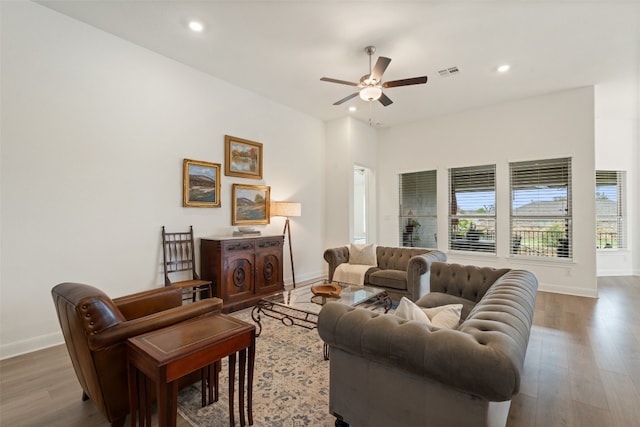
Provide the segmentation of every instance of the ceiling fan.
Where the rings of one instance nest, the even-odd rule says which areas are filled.
[[[319,80],[323,81],[353,86],[361,88],[359,91],[355,92],[336,102],[332,105],[339,105],[359,95],[362,100],[372,102],[378,100],[383,106],[387,106],[393,103],[391,99],[383,93],[382,89],[392,88],[394,87],[421,84],[427,83],[427,76],[418,77],[382,82],[382,77],[391,60],[390,58],[379,56],[373,69],[371,67],[371,58],[376,49],[374,46],[368,46],[363,49],[369,57],[369,74],[363,75],[358,83],[325,77],[323,77]]]

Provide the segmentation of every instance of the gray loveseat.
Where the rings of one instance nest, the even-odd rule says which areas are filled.
[[[390,314],[380,314],[366,309],[349,307],[338,303],[327,303],[320,312],[317,332],[330,349],[330,395],[329,410],[337,419],[336,425],[350,425],[354,427],[401,426],[505,426],[511,399],[518,391],[535,307],[537,279],[530,271],[484,268],[435,262],[431,266],[431,292],[418,300],[416,304],[425,308],[454,303],[463,303],[461,322],[456,329],[438,329],[416,321],[407,321]]]
[[[429,274],[431,262],[446,261],[447,257],[445,253],[434,249],[399,247],[376,246],[377,266],[369,269],[366,273],[364,279],[364,285],[372,286],[386,289],[392,298],[397,299],[405,296],[414,301],[429,291]],[[349,262],[349,247],[344,246],[325,250],[324,258],[328,264],[328,280],[332,281],[336,269],[340,264]]]

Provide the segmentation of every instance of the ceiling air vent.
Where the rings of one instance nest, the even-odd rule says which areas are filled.
[[[442,77],[447,77],[455,75],[459,73],[459,71],[458,67],[454,66],[452,67],[446,68],[438,71],[438,74]]]

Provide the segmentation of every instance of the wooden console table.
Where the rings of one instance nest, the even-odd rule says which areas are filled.
[[[223,300],[223,311],[228,312],[237,310],[254,305],[257,301],[265,296],[284,291],[283,270],[283,255],[284,235],[279,235],[253,237],[232,237],[204,238],[200,239],[201,251],[201,279],[212,281],[215,295]]]
[[[131,426],[135,427],[137,412],[140,408],[140,424],[144,425],[148,409],[146,397],[140,398],[139,390],[147,380],[140,384],[138,376],[142,374],[155,382],[158,411],[158,422],[160,427],[176,426],[177,406],[178,380],[194,371],[205,369],[211,374],[211,366],[223,358],[229,356],[229,405],[230,425],[234,426],[234,389],[236,352],[240,352],[239,393],[240,425],[245,426],[244,396],[245,388],[245,370],[248,370],[247,379],[247,412],[249,425],[253,424],[252,400],[253,372],[255,360],[255,326],[221,313],[217,313],[191,320],[128,339],[128,370],[131,417]],[[210,382],[209,394],[212,388]]]

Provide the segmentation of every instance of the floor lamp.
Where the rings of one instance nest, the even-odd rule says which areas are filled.
[[[283,233],[288,236],[288,240],[292,273],[293,287],[297,287],[296,286],[293,257],[291,242],[290,217],[297,217],[301,216],[301,204],[296,202],[273,202],[270,207],[270,216],[272,217],[277,216],[286,217]]]

